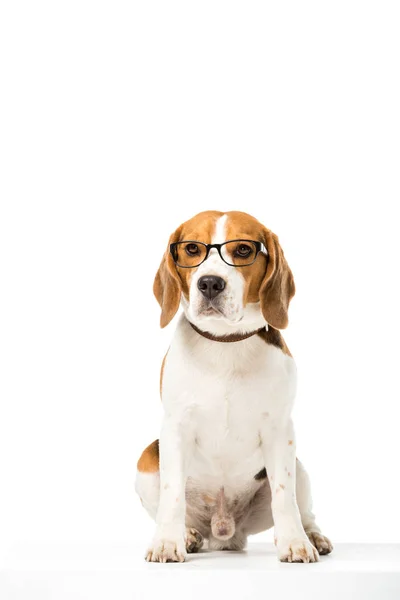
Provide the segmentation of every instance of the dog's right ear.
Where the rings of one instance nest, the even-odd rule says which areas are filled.
[[[277,236],[263,226],[263,241],[268,253],[268,261],[266,273],[260,289],[260,300],[262,313],[266,321],[275,329],[283,329],[287,327],[288,323],[288,308],[291,300],[295,293],[295,287],[293,275],[285,258]]]
[[[161,308],[160,326],[163,328],[168,325],[176,313],[179,307],[182,287],[180,278],[179,278],[173,258],[170,252],[170,244],[179,241],[181,227],[179,227],[170,237],[166,251],[162,259],[161,263],[154,280],[153,291],[156,298]]]

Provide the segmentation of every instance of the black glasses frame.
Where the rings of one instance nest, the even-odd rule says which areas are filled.
[[[233,240],[229,240],[221,244],[207,244],[194,240],[184,240],[180,242],[170,243],[170,252],[176,265],[182,268],[196,268],[202,264],[208,257],[211,249],[215,248],[217,250],[220,257],[227,265],[237,268],[240,268],[250,266],[254,263],[259,253],[261,252],[263,245],[261,242],[253,240],[243,239],[237,239]],[[255,245],[256,249],[254,258],[251,262],[244,265],[237,265],[227,262],[223,257],[221,252],[221,248],[227,244],[234,242],[250,242]],[[192,266],[184,266],[177,263],[176,250],[177,246],[184,244],[189,244],[192,243],[206,247],[206,252],[205,256],[203,260],[197,264]]]

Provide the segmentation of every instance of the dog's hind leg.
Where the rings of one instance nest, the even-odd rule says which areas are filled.
[[[142,504],[152,519],[155,520],[159,504],[160,488],[159,461],[159,442],[156,440],[144,450],[137,464],[137,472],[135,484],[135,489],[139,496]]]
[[[159,471],[152,473],[140,472],[139,470],[136,477],[135,488],[143,506],[152,519],[155,520],[158,508],[160,491],[160,480]]]
[[[151,518],[155,521],[159,504],[160,490],[159,457],[158,439],[145,449],[138,462],[138,466],[135,484],[135,489],[140,498],[142,504],[145,509]],[[203,545],[203,537],[194,527],[186,527],[186,549],[188,553],[194,553],[199,551]]]
[[[203,547],[204,539],[201,533],[197,529],[190,527],[186,527],[186,549],[188,553],[196,553]]]
[[[329,539],[321,533],[320,529],[316,523],[314,515],[312,511],[312,504],[310,482],[308,475],[300,461],[296,459],[296,496],[303,527],[310,541],[320,554],[328,554],[332,551],[333,547]],[[247,535],[252,535],[266,530],[273,527],[273,521],[271,507],[271,495],[269,483],[266,479],[265,483],[255,495],[243,522],[242,527]],[[294,475],[288,472],[287,475],[289,477]]]
[[[299,509],[303,526],[306,533],[310,541],[314,546],[318,550],[319,554],[328,554],[332,551],[333,547],[329,539],[323,535],[315,520],[315,516],[312,511],[312,503],[310,483],[309,477],[301,462],[297,458],[296,463],[296,492],[297,502]]]

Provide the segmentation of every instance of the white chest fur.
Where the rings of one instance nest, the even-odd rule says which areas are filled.
[[[275,346],[268,344],[257,335],[239,342],[226,343],[211,341],[204,338],[194,331],[183,316],[179,324],[165,362],[162,391],[163,403],[166,413],[179,421],[187,436],[188,444],[192,442],[188,472],[189,477],[212,491],[224,486],[229,494],[230,488],[236,492],[248,486],[253,477],[265,465],[261,449],[260,426],[267,423],[269,427],[276,428],[290,411],[294,399],[296,383],[296,370],[294,361]]]

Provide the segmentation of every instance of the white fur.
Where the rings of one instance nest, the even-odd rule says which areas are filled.
[[[250,331],[265,325],[258,303],[243,308],[243,278],[239,269],[226,265],[215,250],[193,276],[190,292],[190,303],[183,302],[184,310],[165,361],[162,388],[163,405],[165,412],[160,439],[160,475],[139,474],[137,489],[149,513],[155,516],[157,526],[155,536],[148,552],[148,559],[158,561],[184,559],[185,518],[188,514],[194,528],[198,517],[196,511],[204,495],[215,497],[223,485],[228,500],[243,499],[244,507],[263,486],[253,477],[266,466],[270,488],[265,488],[265,509],[242,526],[242,534],[253,533],[272,526],[271,509],[276,533],[278,553],[281,560],[316,561],[319,557],[304,531],[320,534],[312,513],[307,475],[296,462],[296,450],[291,414],[296,391],[296,367],[292,358],[256,335],[240,342],[226,343],[212,341],[201,336],[189,325],[188,318],[199,327],[216,334],[238,331]],[[200,313],[201,300],[197,285],[198,278],[205,274],[217,274],[225,279],[224,301],[221,305],[224,315],[217,318],[202,317]],[[225,241],[226,216],[218,221],[213,241]],[[301,475],[297,489],[300,511],[296,499],[296,473]]]

